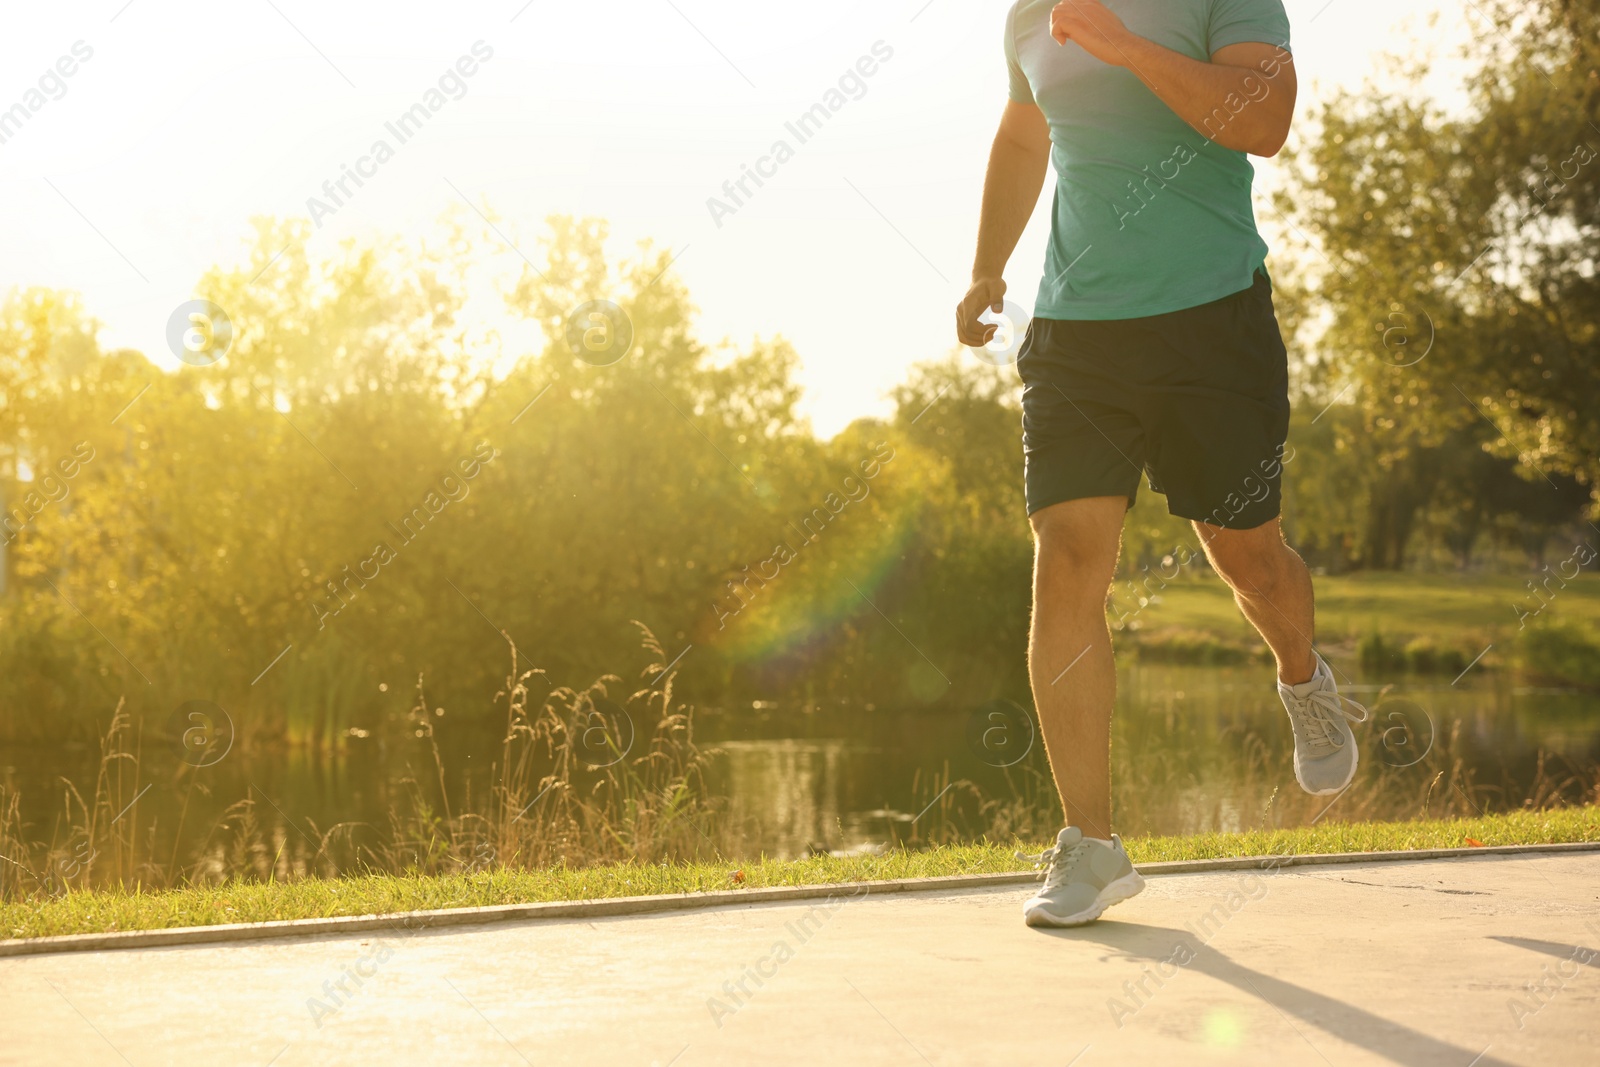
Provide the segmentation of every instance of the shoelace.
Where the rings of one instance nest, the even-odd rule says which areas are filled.
[[[1326,690],[1318,690],[1310,694],[1303,702],[1297,701],[1297,718],[1307,736],[1308,746],[1313,752],[1330,752],[1344,745],[1343,733],[1338,728],[1338,716],[1354,724],[1366,722],[1370,713],[1363,705],[1344,695]],[[1357,714],[1346,709],[1347,704],[1356,709]]]
[[[1058,846],[1052,846],[1035,855],[1027,854],[1019,851],[1014,854],[1017,859],[1035,864],[1035,869],[1043,871],[1041,878],[1045,883],[1045,889],[1054,888],[1062,882],[1091,844],[1090,840],[1084,839],[1064,852]]]

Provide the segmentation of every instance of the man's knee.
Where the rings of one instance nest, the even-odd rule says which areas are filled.
[[[1090,498],[1047,507],[1030,516],[1041,565],[1059,565],[1075,572],[1088,575],[1103,574],[1108,585],[1116,564],[1122,520],[1126,505],[1122,498]]]

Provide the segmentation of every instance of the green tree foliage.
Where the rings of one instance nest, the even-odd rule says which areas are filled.
[[[1411,87],[1389,95],[1368,90],[1338,94],[1311,117],[1319,133],[1292,159],[1296,177],[1277,205],[1313,243],[1295,306],[1306,358],[1301,378],[1316,408],[1332,402],[1359,417],[1323,419],[1334,451],[1356,457],[1376,474],[1346,498],[1360,520],[1317,524],[1321,536],[1342,538],[1347,562],[1379,567],[1401,566],[1414,533],[1429,522],[1449,527],[1444,536],[1463,559],[1470,554],[1471,532],[1517,514],[1542,533],[1568,519],[1600,483],[1600,282],[1595,253],[1600,246],[1600,6],[1592,0],[1486,4],[1468,54],[1474,65],[1467,112],[1448,116],[1421,98],[1419,63]],[[1549,498],[1522,495],[1505,480],[1512,472]],[[1479,451],[1511,462],[1487,463],[1472,458]],[[1345,480],[1349,470],[1335,466],[1329,482]]]
[[[195,290],[227,311],[236,334],[226,359],[166,370],[135,352],[101,352],[95,324],[70,294],[18,291],[0,309],[0,379],[6,503],[13,510],[0,653],[12,667],[0,684],[0,728],[9,738],[80,736],[125,693],[156,742],[166,716],[185,699],[213,700],[230,710],[242,733],[328,746],[384,722],[379,685],[401,694],[423,672],[440,701],[487,706],[505,653],[501,629],[556,679],[581,685],[640,656],[632,620],[646,622],[685,663],[686,694],[701,700],[979,701],[1020,683],[1029,543],[1021,520],[1017,407],[1009,377],[949,363],[929,368],[903,388],[892,421],[865,419],[823,442],[796,413],[795,351],[779,338],[721,352],[695,338],[692,308],[665,255],[646,245],[624,263],[608,262],[604,224],[556,217],[538,265],[495,287],[477,268],[505,251],[498,239],[453,225],[442,243],[345,246],[314,261],[304,228],[262,221],[247,263],[207,273]],[[569,309],[600,298],[618,303],[632,320],[633,344],[620,363],[596,367],[574,356],[565,337]],[[488,323],[530,326],[520,358]]]

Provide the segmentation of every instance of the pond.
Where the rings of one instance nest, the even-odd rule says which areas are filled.
[[[1119,670],[1118,712],[1113,725],[1114,819],[1123,835],[1196,833],[1297,825],[1312,819],[1398,818],[1507,809],[1562,788],[1568,800],[1593,800],[1600,757],[1600,694],[1418,679],[1392,687],[1358,681],[1342,690],[1372,707],[1372,720],[1357,730],[1363,758],[1356,782],[1338,799],[1303,795],[1293,778],[1291,730],[1267,668],[1131,667]],[[975,737],[974,712],[952,714],[835,712],[800,715],[768,711],[705,715],[700,736],[721,742],[720,774],[735,808],[762,830],[752,844],[771,855],[792,856],[818,846],[838,850],[921,838],[913,824],[948,780],[969,780],[985,798],[1023,795],[1037,803],[1051,792],[1040,743],[1010,768]],[[986,829],[984,821],[961,819],[970,834]]]
[[[1302,825],[1309,821],[1464,814],[1547,802],[1553,797],[1594,802],[1600,755],[1600,694],[1518,688],[1493,674],[1459,682],[1412,677],[1388,688],[1357,678],[1343,690],[1374,707],[1373,721],[1358,729],[1363,767],[1349,790],[1338,798],[1306,797],[1293,782],[1289,725],[1265,667],[1127,666],[1119,670],[1119,702],[1113,737],[1116,823],[1125,836]],[[1053,822],[1047,764],[1030,721],[1001,704],[956,711],[839,708],[808,711],[757,704],[751,707],[700,710],[696,715],[696,742],[717,750],[709,777],[738,830],[738,858],[798,856],[811,851],[871,850],[889,843],[917,844],[1019,829],[1043,838]],[[355,741],[339,759],[296,750],[236,752],[196,775],[184,775],[171,751],[146,745],[134,817],[141,826],[181,827],[180,856],[196,852],[228,803],[254,795],[257,820],[278,825],[276,838],[301,851],[285,820],[315,832],[345,821],[384,827],[405,776],[431,777],[436,769],[416,762],[418,751],[373,740]],[[98,753],[81,746],[8,750],[0,756],[0,779],[20,791],[31,838],[49,840],[61,817],[66,777],[90,797]],[[446,718],[437,729],[452,797],[484,800],[498,739],[486,728],[456,727]]]

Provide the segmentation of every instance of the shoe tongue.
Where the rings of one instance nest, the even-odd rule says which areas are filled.
[[[1068,826],[1058,833],[1057,848],[1069,849],[1082,841],[1084,836],[1082,830],[1074,826]]]
[[[1319,658],[1316,670],[1312,678],[1305,682],[1286,687],[1297,699],[1305,699],[1315,692],[1325,688],[1333,689],[1331,673],[1325,663]]]

